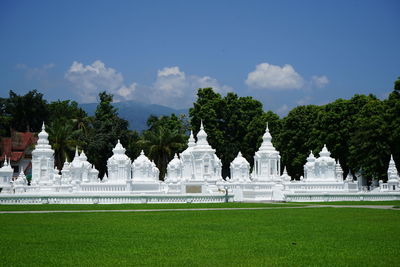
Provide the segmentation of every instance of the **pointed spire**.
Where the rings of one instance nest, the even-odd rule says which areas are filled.
[[[42,129],[41,127],[42,131],[45,131],[45,125],[43,120],[42,125]]]
[[[242,157],[242,155],[241,151],[239,151],[237,157]]]
[[[286,166],[284,166],[284,167],[283,175],[287,174],[285,175],[289,174],[287,172]]]
[[[7,166],[8,164],[7,160],[7,156],[5,153],[5,157],[3,166]]]
[[[199,146],[205,147],[206,146],[208,147],[209,145],[207,141],[207,134],[204,129],[203,121],[201,119],[201,123],[199,132],[197,134],[197,143],[195,143]]]
[[[140,155],[144,155],[144,153],[143,148],[140,153]]]
[[[259,150],[259,151],[263,150],[264,151],[276,151],[276,150],[273,145],[271,141],[272,141],[272,137],[269,131],[269,127],[268,122],[266,128],[266,129],[264,134],[262,138],[263,138],[263,141]]]
[[[194,137],[193,132],[191,129],[190,134],[188,141],[188,147],[192,147],[196,145],[196,143]]]
[[[78,146],[76,146],[75,157],[79,157]]]
[[[321,158],[322,157],[330,157],[330,153],[331,154],[328,150],[326,144],[324,144],[324,146],[319,154]]]

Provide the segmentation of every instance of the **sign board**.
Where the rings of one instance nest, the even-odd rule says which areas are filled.
[[[186,193],[202,193],[202,186],[200,185],[187,185],[186,188]]]

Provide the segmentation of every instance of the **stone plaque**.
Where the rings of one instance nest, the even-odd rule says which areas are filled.
[[[186,193],[202,193],[202,186],[200,185],[187,185],[186,188]]]

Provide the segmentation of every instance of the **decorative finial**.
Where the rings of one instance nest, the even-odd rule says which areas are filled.
[[[45,131],[45,125],[43,120],[42,125],[42,131]]]
[[[204,130],[203,121],[202,119],[201,122],[200,129],[203,130]]]
[[[117,143],[120,144],[120,139],[118,139]]]
[[[269,131],[268,121],[267,123],[266,130]]]
[[[78,157],[79,155],[78,150],[78,146],[76,146],[75,157]]]
[[[144,155],[144,152],[142,148],[140,155]]]

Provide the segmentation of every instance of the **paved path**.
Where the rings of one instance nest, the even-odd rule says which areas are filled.
[[[135,209],[113,210],[49,210],[27,211],[0,211],[0,214],[31,214],[54,213],[104,213],[127,212],[159,212],[182,211],[218,211],[241,210],[261,210],[284,209],[291,209],[314,208],[358,208],[377,209],[396,210],[400,210],[397,208],[393,208],[393,206],[363,205],[307,205],[305,206],[290,206],[286,207],[282,206],[278,207],[258,207],[236,208],[193,208],[171,209]]]

